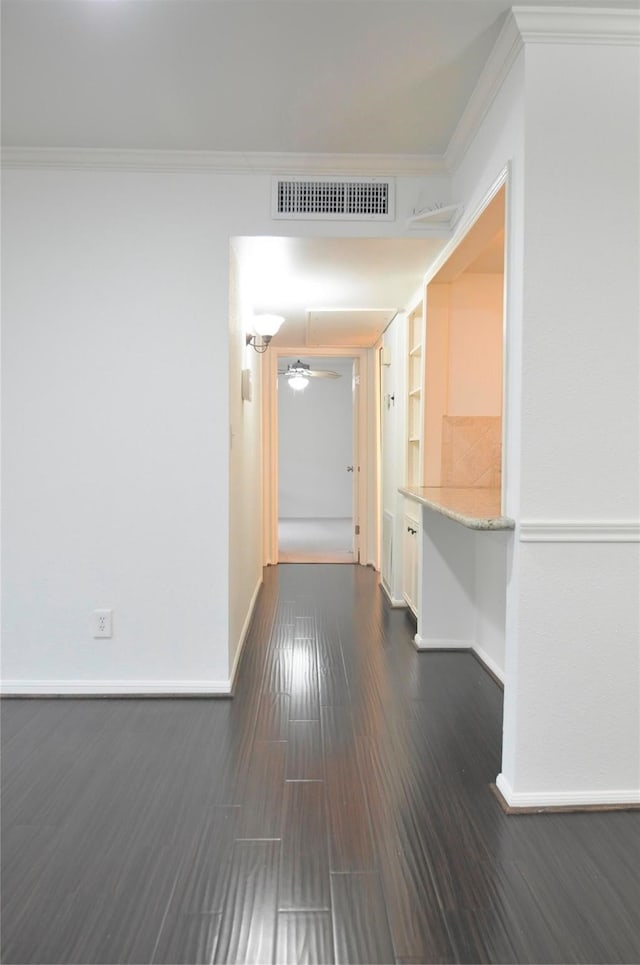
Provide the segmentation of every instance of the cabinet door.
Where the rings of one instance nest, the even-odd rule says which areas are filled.
[[[403,597],[413,612],[417,614],[418,559],[418,522],[412,517],[405,515],[404,520],[403,547]]]

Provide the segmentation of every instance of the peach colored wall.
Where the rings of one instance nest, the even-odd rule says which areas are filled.
[[[450,285],[449,338],[449,374],[447,414],[453,416],[497,416],[501,415],[502,395],[503,286],[503,276],[499,274],[472,274],[464,273]]]

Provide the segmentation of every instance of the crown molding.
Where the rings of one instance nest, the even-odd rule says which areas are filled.
[[[640,45],[640,14],[637,8],[619,8],[523,5],[513,7],[508,14],[483,70],[443,155],[397,154],[323,154],[264,152],[153,150],[98,148],[7,147],[2,150],[2,167],[7,169],[82,170],[171,173],[194,173],[292,175],[356,175],[372,177],[408,177],[447,176],[458,168],[524,44],[530,43],[608,45]]]
[[[548,7],[526,6],[515,6],[512,10],[512,14],[524,43],[547,43],[609,45],[637,45],[640,41],[640,14],[637,8],[596,8],[561,6]]]
[[[273,174],[317,175],[321,174],[375,176],[419,177],[447,174],[444,158],[438,155],[315,154],[154,150],[25,147],[7,147],[2,150],[2,166],[6,169],[83,170],[172,173]]]
[[[464,157],[519,53],[523,45],[523,39],[513,15],[509,12],[471,96],[456,127],[445,152],[444,158],[447,170],[451,173],[457,169]]]
[[[451,174],[458,168],[524,44],[529,43],[549,43],[607,45],[637,45],[640,41],[640,15],[637,8],[595,8],[560,6],[515,6],[509,13],[472,94],[454,131],[444,155],[446,169]]]

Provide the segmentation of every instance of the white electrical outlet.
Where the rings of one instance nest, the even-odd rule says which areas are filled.
[[[93,638],[112,638],[112,609],[99,609],[94,611],[93,616]]]

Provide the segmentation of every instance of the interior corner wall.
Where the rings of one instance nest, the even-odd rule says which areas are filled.
[[[262,578],[263,501],[262,496],[262,357],[246,344],[245,334],[250,327],[252,308],[246,289],[243,285],[236,254],[232,244],[230,251],[229,292],[229,406],[230,426],[229,505],[229,658],[232,678],[238,661]],[[251,400],[242,398],[242,370],[251,372]]]

